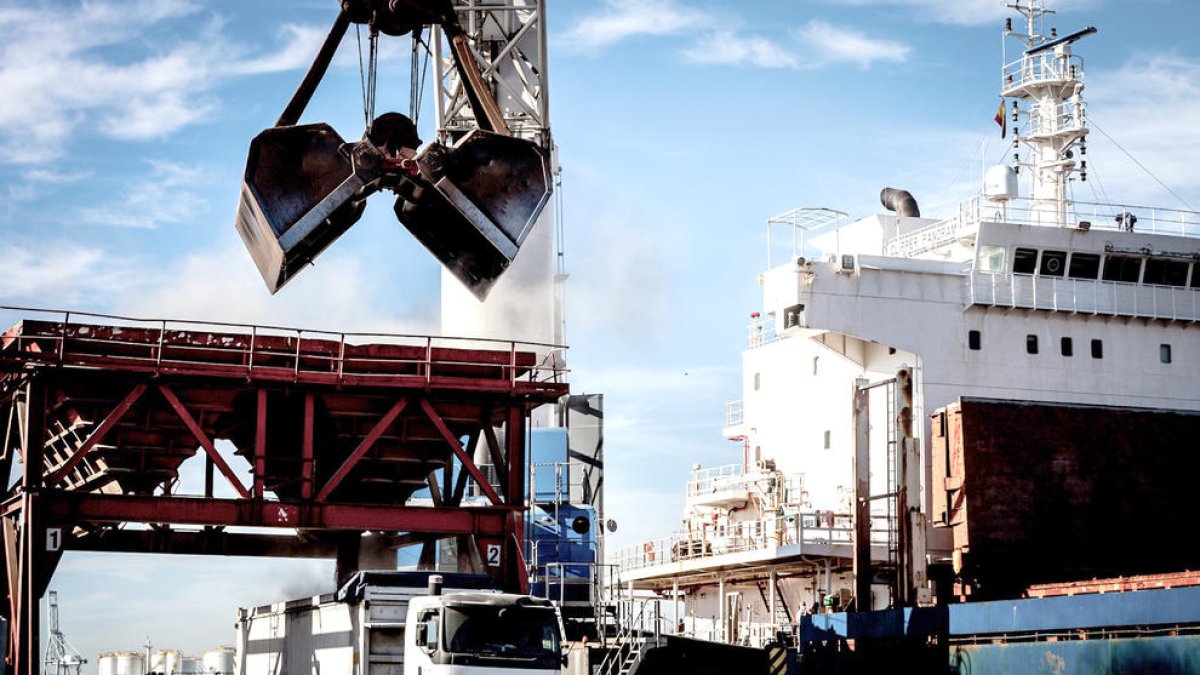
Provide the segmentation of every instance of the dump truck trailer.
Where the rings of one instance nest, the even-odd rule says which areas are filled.
[[[529,596],[500,593],[491,588],[491,579],[485,575],[396,572],[359,572],[335,593],[239,610],[237,625],[237,671],[239,675],[449,675],[559,674],[562,670],[561,618],[550,602]]]

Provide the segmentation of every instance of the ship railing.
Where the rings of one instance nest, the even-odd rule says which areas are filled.
[[[769,316],[764,317],[753,317],[749,329],[749,348],[754,349],[776,341],[782,337],[776,333],[775,326],[775,320]]]
[[[153,372],[199,372],[232,373],[246,377],[310,379],[342,384],[349,380],[366,383],[396,378],[434,380],[440,371],[463,373],[465,377],[479,377],[481,373],[501,372],[501,377],[482,375],[494,381],[565,384],[567,372],[560,355],[566,347],[545,343],[379,332],[339,332],[316,329],[210,321],[138,318],[116,315],[0,305],[0,319],[13,326],[0,336],[0,360],[7,358],[58,365],[98,361]]]
[[[1072,55],[1068,58],[1057,57],[1053,52],[1045,52],[1033,55],[1025,55],[1003,66],[1001,91],[1008,92],[1023,86],[1040,83],[1077,81],[1084,83],[1084,62],[1081,56]]]
[[[1086,128],[1086,104],[1082,101],[1069,101],[1061,103],[1054,104],[1054,109],[1048,112],[1042,110],[1042,105],[1035,105],[1030,116],[1029,136],[1046,136],[1066,132],[1076,132]]]
[[[687,497],[710,494],[714,492],[735,487],[745,488],[745,471],[743,465],[739,463],[693,470],[692,478],[687,485]]]
[[[749,551],[772,550],[785,546],[824,544],[852,544],[854,535],[853,515],[824,512],[803,512],[757,520],[742,521],[726,524],[705,525],[699,528],[648,541],[616,551],[609,560],[621,570],[628,571]],[[887,545],[889,529],[893,526],[886,514],[872,514],[871,544]]]
[[[1181,321],[1200,321],[1200,289],[1170,286],[1148,285],[1133,283],[1014,274],[973,273],[970,277],[966,304],[1026,309],[1033,309],[1108,316],[1120,316]]]
[[[727,428],[736,427],[742,424],[744,417],[744,403],[741,399],[733,401],[726,402],[725,427]]]
[[[1017,198],[1002,202],[995,202],[977,195],[958,204],[956,213],[925,227],[889,240],[885,247],[885,254],[894,257],[914,257],[960,242],[971,243],[981,222],[993,222],[1092,230],[1127,231],[1194,238],[1200,238],[1200,212],[1188,210],[1110,203],[1075,201],[1067,203],[1064,210],[1051,201]]]

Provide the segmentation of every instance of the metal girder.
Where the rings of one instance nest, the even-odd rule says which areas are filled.
[[[118,404],[113,410],[92,432],[88,437],[62,466],[45,480],[46,484],[50,486],[56,485],[64,479],[105,436],[112,428],[116,426],[143,395],[147,388],[146,383],[138,383]]]
[[[497,0],[484,4],[471,0],[455,0],[454,4],[462,26],[474,41],[467,57],[477,63],[486,84],[505,108],[502,112],[507,126],[515,136],[535,141],[546,148],[550,148],[548,50],[544,0]],[[452,49],[441,29],[435,29],[433,41],[436,97],[435,110],[439,135],[444,141],[477,126],[460,73],[444,50]]]
[[[167,384],[159,384],[158,388],[170,405],[217,467],[242,498],[251,499],[250,493],[232,471],[224,459],[220,456],[211,440]]]
[[[442,419],[427,400],[422,399],[420,405],[422,410],[461,462],[463,468],[470,473],[492,504],[500,505],[502,501],[471,457],[467,455],[460,442],[448,428]]]
[[[173,554],[333,559],[337,557],[337,547],[334,542],[296,536],[222,532],[216,531],[135,530],[102,530],[80,537],[68,537],[64,542],[65,549],[76,551],[120,552],[131,553],[166,553]]]
[[[489,453],[498,475],[508,475],[507,463],[501,453],[499,443],[494,429],[489,422],[484,421],[483,426],[483,430]]]
[[[437,508],[347,504],[321,504],[287,501],[269,502],[232,499],[205,499],[88,493],[68,491],[47,491],[43,493],[45,516],[57,522],[131,522],[191,525],[236,526],[389,531],[440,534],[468,534],[480,532],[499,536],[507,532],[505,524],[512,507]],[[10,507],[10,514],[21,509]]]
[[[362,440],[356,448],[331,477],[315,498],[320,502],[324,502],[341,483],[362,458],[375,444],[382,435],[403,412],[409,404],[409,399],[400,397]],[[306,443],[311,436],[311,424],[306,423],[305,433]],[[306,405],[306,415],[308,411],[308,405]]]

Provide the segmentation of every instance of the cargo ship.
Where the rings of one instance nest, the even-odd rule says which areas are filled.
[[[1075,50],[1096,28],[1059,35],[1042,0],[1019,0],[1005,26],[998,120],[1012,148],[1012,162],[983,171],[981,191],[946,218],[923,217],[917,197],[900,188],[881,191],[882,213],[857,219],[827,208],[798,208],[767,220],[768,268],[759,276],[763,307],[751,315],[748,346],[742,357],[742,397],[728,404],[723,435],[739,445],[735,463],[693,469],[679,531],[613,553],[614,589],[659,597],[679,635],[772,649],[773,673],[804,662],[803,671],[894,663],[899,653],[954,672],[1036,672],[1038,658],[1061,662],[1060,673],[1155,665],[1157,672],[1195,672],[1200,665],[1199,552],[1186,534],[1195,458],[1194,441],[1200,426],[1200,212],[1073,200],[1071,184],[1088,179],[1084,60]]]

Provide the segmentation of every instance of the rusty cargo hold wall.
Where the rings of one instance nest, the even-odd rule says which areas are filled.
[[[460,544],[460,565],[492,574],[499,586],[523,591],[522,523],[525,495],[526,430],[531,409],[567,394],[567,386],[548,345],[377,334],[357,335],[256,327],[135,320],[55,314],[51,320],[24,321],[0,336],[0,473],[8,477],[16,459],[23,475],[6,493],[0,513],[5,553],[0,585],[8,596],[0,610],[10,621],[9,662],[17,675],[37,674],[40,661],[38,603],[64,551],[77,550],[337,558],[340,576],[359,568],[395,566],[394,547],[422,543],[422,562],[432,560],[432,541],[454,537]],[[178,495],[180,465],[194,457],[204,458],[203,494]],[[472,451],[485,446],[490,462],[475,462]],[[428,490],[428,499],[409,500],[418,490]],[[217,449],[223,442],[232,445],[234,457]],[[227,482],[226,499],[214,487]]]
[[[1194,539],[1197,481],[1200,471],[1200,414],[1144,409],[964,398],[932,414],[933,524],[953,529],[954,558],[959,594],[981,599],[1017,597],[1034,584],[1200,569],[1200,548]]]

